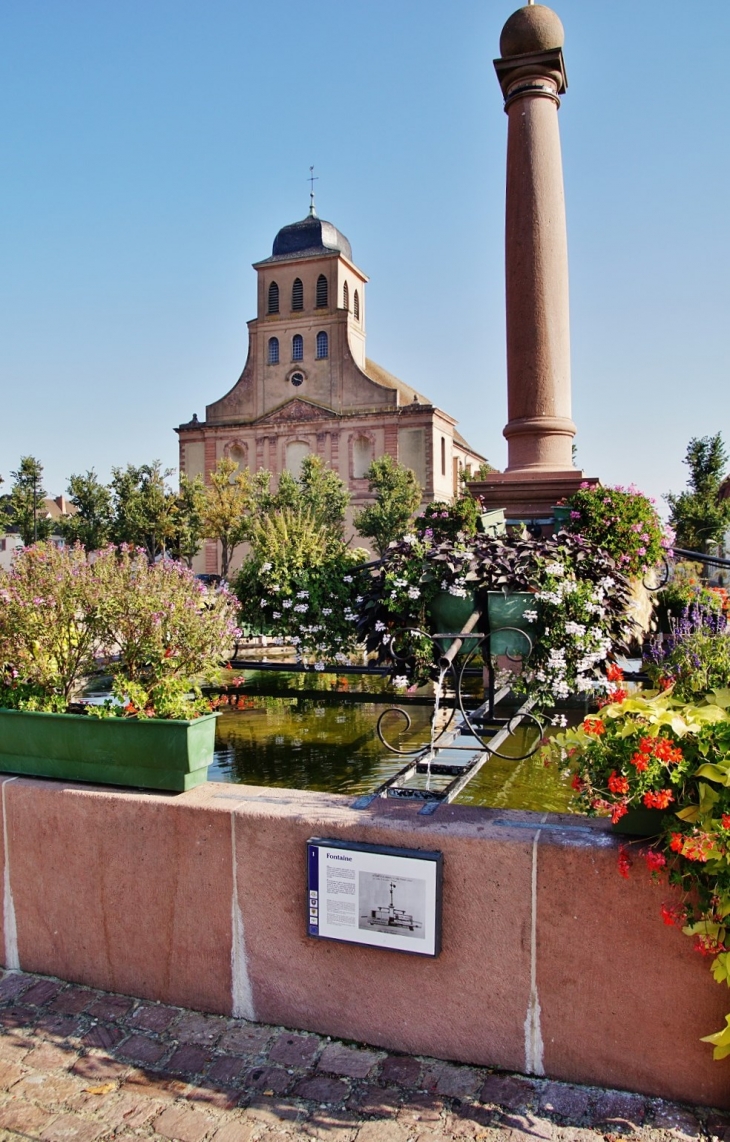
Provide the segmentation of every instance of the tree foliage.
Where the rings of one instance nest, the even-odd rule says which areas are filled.
[[[83,475],[75,474],[70,477],[67,489],[70,503],[76,508],[76,512],[67,516],[60,521],[59,528],[65,541],[70,544],[80,543],[87,551],[96,551],[108,544],[111,534],[113,517],[111,492],[108,486],[103,484],[92,469]]]
[[[21,457],[19,468],[10,474],[13,480],[7,505],[7,518],[10,525],[17,527],[24,545],[28,546],[34,542],[48,538],[52,529],[52,522],[48,515],[45,505],[46,492],[43,487],[43,465],[33,456]]]
[[[367,473],[370,491],[375,494],[375,502],[367,506],[355,515],[354,524],[360,534],[372,540],[379,555],[383,555],[391,543],[400,540],[404,535],[421,500],[422,490],[413,471],[399,464],[386,454],[372,462]]]
[[[202,512],[204,537],[221,543],[221,575],[226,578],[234,551],[248,536],[252,483],[248,468],[240,472],[238,463],[227,457],[222,457],[214,470],[209,473],[209,482],[205,487],[205,501]]]
[[[728,455],[720,431],[714,435],[690,439],[684,462],[689,469],[688,489],[676,495],[670,492],[665,497],[670,509],[670,521],[676,532],[677,547],[705,553],[712,544],[721,541],[730,524],[730,500],[722,499],[719,494],[728,460]]]
[[[176,559],[184,563],[191,569],[193,560],[200,549],[205,533],[205,513],[207,500],[205,485],[199,474],[192,479],[182,472],[180,479],[180,486],[176,502],[175,531],[169,545],[169,553]]]
[[[166,480],[172,473],[171,469],[163,470],[159,461],[137,467],[129,464],[124,469],[117,467],[112,468],[111,488],[113,505],[112,542],[119,544],[126,544],[144,549],[150,564],[166,553],[168,545],[175,537],[177,507],[176,496],[167,485]]]

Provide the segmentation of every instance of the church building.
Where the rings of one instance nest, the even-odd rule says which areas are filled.
[[[366,357],[367,277],[353,260],[350,242],[330,223],[318,217],[312,203],[308,217],[281,229],[275,237],[271,256],[254,264],[258,279],[257,317],[249,322],[248,356],[241,376],[227,394],[207,407],[205,421],[193,420],[179,426],[180,470],[190,476],[207,475],[224,455],[253,470],[268,469],[275,477],[285,469],[297,474],[307,453],[316,453],[339,475],[352,495],[349,517],[371,500],[366,474],[372,460],[386,453],[413,470],[423,489],[423,505],[434,499],[450,500],[458,488],[460,470],[477,469],[484,459],[456,432],[456,421],[410,384],[406,384]],[[218,571],[217,545],[208,541],[195,570]]]

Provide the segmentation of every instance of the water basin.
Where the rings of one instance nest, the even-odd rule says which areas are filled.
[[[387,738],[403,750],[428,743],[431,707],[428,687],[402,698],[391,691],[383,678],[246,671],[237,690],[237,706],[223,705],[217,724],[215,760],[209,771],[209,780],[331,792],[354,796],[371,791],[403,767],[407,759],[389,753],[378,739],[375,725],[389,704],[402,704],[412,721],[407,729],[404,719],[389,721]],[[568,778],[555,763],[546,767],[538,756],[516,762],[492,757],[457,799],[460,803],[537,811],[570,812],[573,797]],[[525,752],[528,730],[519,730],[499,751],[518,755]],[[448,779],[431,777],[431,788],[440,788]],[[427,785],[429,777],[421,774],[415,784]]]

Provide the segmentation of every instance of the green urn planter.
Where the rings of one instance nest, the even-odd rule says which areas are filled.
[[[491,638],[484,651],[496,655],[507,655],[512,658],[526,657],[534,637],[534,623],[524,618],[524,611],[536,610],[537,606],[534,594],[527,592],[509,592],[487,591],[489,627],[491,632]],[[455,633],[461,630],[475,609],[476,603],[474,594],[465,597],[455,596],[444,591],[439,593],[433,600],[430,607],[433,631]],[[462,653],[467,654],[479,644],[477,639],[465,638]],[[440,640],[444,651],[449,649],[452,640]],[[517,632],[523,631],[530,637],[530,642]],[[503,630],[507,627],[516,629]]]
[[[12,774],[180,792],[190,789],[206,780],[208,767],[213,758],[216,713],[189,720],[107,718],[101,719],[81,714],[57,714],[0,709],[0,771]]]

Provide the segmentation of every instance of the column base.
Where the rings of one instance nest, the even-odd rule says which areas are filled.
[[[535,470],[531,473],[528,469],[499,473],[490,473],[485,480],[469,483],[468,487],[471,495],[482,500],[487,509],[504,509],[507,521],[532,521],[552,519],[554,507],[560,500],[576,491],[584,483],[594,486],[600,482],[597,478],[587,478],[581,470],[561,471]]]

